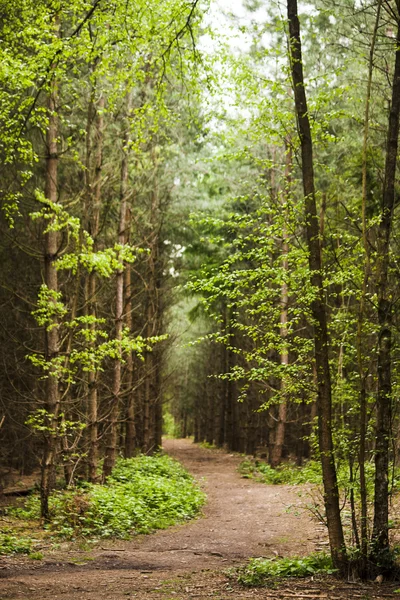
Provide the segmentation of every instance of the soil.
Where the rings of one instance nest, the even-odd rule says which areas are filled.
[[[137,536],[129,541],[103,541],[97,546],[91,549],[65,544],[58,549],[45,552],[42,560],[37,561],[27,558],[4,558],[0,565],[0,600],[12,599],[119,600],[133,597],[137,600],[206,599],[224,600],[231,599],[315,599],[326,598],[334,600],[399,598],[397,591],[399,584],[361,584],[357,582],[340,582],[332,578],[292,580],[272,590],[265,588],[251,589],[240,586],[226,573],[229,569],[244,563],[250,557],[264,557],[302,555],[327,547],[326,530],[305,507],[307,494],[304,488],[288,486],[268,486],[240,477],[236,469],[242,457],[219,450],[201,448],[188,440],[166,440],[164,448],[172,456],[178,459],[199,480],[207,495],[208,500],[201,517],[188,523],[146,536]]]

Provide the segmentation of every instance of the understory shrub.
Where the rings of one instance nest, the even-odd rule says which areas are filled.
[[[204,495],[192,478],[177,461],[165,455],[145,456],[118,460],[112,474],[104,485],[85,484],[84,487],[56,492],[50,497],[51,530],[68,539],[77,536],[128,538],[131,533],[147,533],[154,529],[161,529],[193,517],[198,513],[204,501]],[[20,518],[38,518],[40,513],[40,500],[38,496],[34,496],[28,500],[24,509],[17,512]]]
[[[258,460],[253,460],[247,459],[239,465],[239,470],[242,476],[246,478],[254,478],[266,484],[289,484],[294,485],[298,484],[311,483],[318,484],[322,483],[322,474],[320,462],[311,460],[307,462],[302,466],[298,466],[291,462],[284,463],[273,469],[268,463]]]
[[[11,533],[0,533],[0,555],[15,554],[30,554],[32,547],[32,539],[20,537]]]
[[[272,585],[279,580],[290,577],[305,577],[314,575],[319,573],[330,574],[334,572],[332,565],[331,557],[325,553],[317,553],[304,557],[280,558],[264,559],[266,558],[255,558],[250,560],[248,564],[241,568],[236,573],[239,583],[249,586],[259,586]]]
[[[266,484],[277,484],[299,485],[309,483],[318,485],[322,485],[322,471],[320,462],[315,460],[310,460],[299,466],[291,462],[283,463],[274,469],[266,462],[256,459],[246,459],[240,463],[239,468],[242,477],[254,479]],[[337,465],[337,473],[339,488],[351,488],[348,463],[343,461]],[[365,465],[368,493],[372,494],[375,470],[373,462],[367,462]],[[400,487],[400,469],[396,467],[391,469],[392,473],[391,484],[391,492],[398,491]],[[358,472],[355,468],[354,481],[352,485],[357,496],[359,490]]]

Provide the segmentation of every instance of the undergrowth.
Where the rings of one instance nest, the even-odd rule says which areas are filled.
[[[291,462],[283,463],[276,468],[272,468],[268,463],[255,459],[246,459],[239,464],[239,473],[245,478],[253,478],[267,484],[288,484],[295,485],[307,483],[311,483],[318,484],[322,483],[322,475],[320,463],[312,460],[305,463],[300,467]]]
[[[304,557],[280,558],[264,559],[266,558],[255,558],[250,560],[249,563],[230,574],[235,575],[239,583],[248,586],[272,586],[280,580],[291,577],[306,577],[318,574],[330,574],[334,573],[331,558],[327,553],[317,553]]]
[[[155,529],[162,529],[174,524],[194,517],[199,511],[204,501],[204,495],[191,477],[178,462],[165,455],[141,456],[130,459],[120,459],[105,485],[85,484],[79,488],[55,492],[51,497],[49,502],[51,518],[48,528],[57,536],[70,539],[80,536],[89,537],[112,537],[127,538],[133,533],[147,533]],[[24,508],[9,511],[21,519],[38,519],[40,514],[40,499],[37,494],[27,500]]]
[[[315,460],[310,460],[299,466],[291,462],[283,463],[274,469],[266,462],[256,459],[248,459],[241,462],[239,466],[239,471],[242,477],[254,479],[266,484],[278,484],[299,485],[309,483],[318,485],[322,485],[322,471],[320,462]],[[345,462],[341,462],[337,468],[337,473],[339,488],[350,488],[349,465]],[[367,462],[365,466],[368,490],[368,494],[373,492],[374,470],[374,464]],[[400,490],[400,468],[392,469],[391,488],[392,492]],[[355,474],[353,486],[354,490],[357,494],[359,485],[358,480],[358,474]]]
[[[217,449],[217,446],[214,444],[210,443],[206,441],[202,441],[197,443],[198,446],[207,449],[213,449],[213,450]]]
[[[0,532],[0,555],[15,554],[30,554],[32,550],[32,546],[33,542],[30,538],[20,537],[12,533],[4,533]]]

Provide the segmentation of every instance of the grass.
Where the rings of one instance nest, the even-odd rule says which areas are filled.
[[[49,500],[51,520],[47,527],[47,534],[57,539],[129,538],[133,534],[150,532],[156,529],[163,529],[196,516],[204,502],[205,496],[193,479],[178,462],[165,455],[141,456],[130,459],[120,459],[105,485],[84,484],[80,487],[54,492]],[[0,553],[31,553],[34,549],[34,544],[28,537],[22,538],[10,531],[9,535],[0,537]],[[32,495],[25,503],[24,507],[9,509],[8,516],[25,522],[38,521],[40,516],[40,499],[38,495]]]

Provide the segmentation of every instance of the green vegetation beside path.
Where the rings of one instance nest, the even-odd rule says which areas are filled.
[[[334,573],[331,557],[324,553],[315,553],[305,557],[277,558],[270,559],[258,558],[251,559],[248,564],[232,573],[241,584],[251,587],[256,586],[273,586],[281,580],[290,577],[307,577],[319,574],[330,574]]]
[[[117,537],[127,539],[133,534],[148,533],[157,529],[162,529],[197,516],[206,497],[189,473],[175,460],[165,455],[144,456],[128,459],[120,459],[104,485],[86,483],[82,486],[54,492],[49,500],[51,521],[46,525],[47,533],[52,539],[62,538],[71,540],[83,537],[89,539]],[[31,536],[35,537],[33,530],[38,527],[40,515],[40,497],[36,494],[27,499],[23,507],[6,509],[8,519],[8,530],[0,538],[0,554],[17,553],[31,553],[35,548],[35,542],[29,540],[29,524],[31,524]],[[20,527],[17,522],[22,520],[26,522],[23,545],[16,532]]]
[[[259,481],[265,484],[281,485],[279,484],[294,485],[311,484],[322,485],[322,471],[320,462],[316,460],[311,460],[304,462],[302,466],[297,465],[292,462],[283,462],[277,467],[273,468],[268,463],[257,459],[247,458],[239,464],[239,471],[242,477]],[[351,489],[355,492],[359,491],[359,481],[353,476],[353,482],[350,474],[348,462],[342,461],[337,465],[337,476],[340,489]],[[364,467],[368,492],[372,494],[373,490],[373,482],[375,474],[375,465],[371,462],[367,462]],[[392,493],[397,492],[400,487],[400,468],[391,466],[390,469],[391,476],[390,481],[390,489]]]

